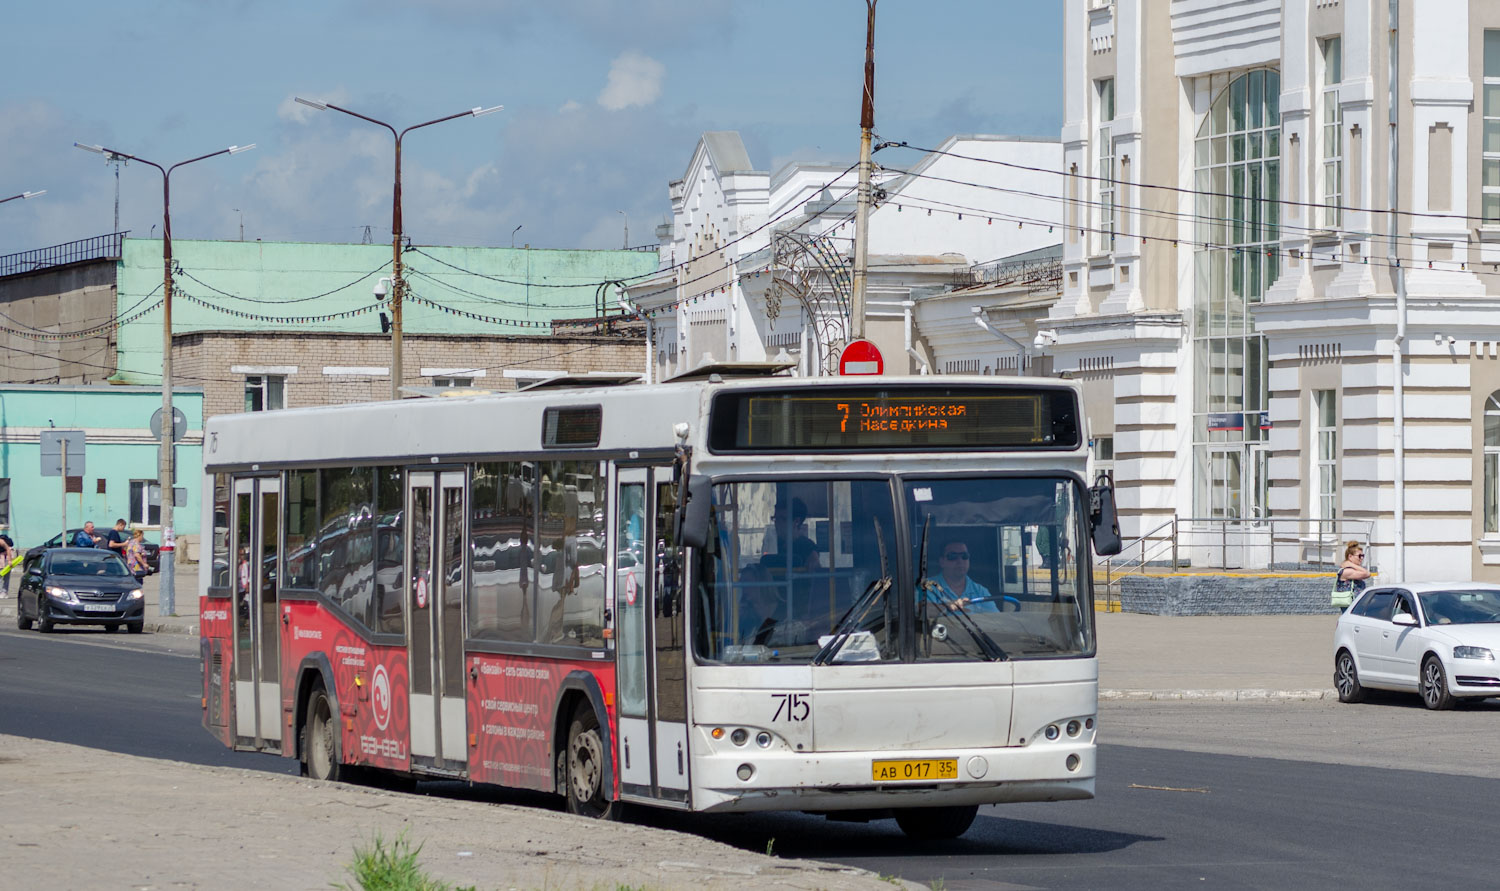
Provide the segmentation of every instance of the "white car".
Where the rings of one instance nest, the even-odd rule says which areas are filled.
[[[1458,700],[1500,696],[1500,586],[1470,583],[1412,583],[1367,589],[1339,618],[1335,635],[1335,685],[1341,702],[1360,702],[1369,688],[1419,693],[1428,709],[1452,709]]]

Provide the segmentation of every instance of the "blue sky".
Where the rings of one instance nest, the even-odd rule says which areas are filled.
[[[173,230],[177,238],[238,238],[274,240],[359,241],[367,224],[375,241],[389,240],[392,141],[387,131],[346,116],[294,104],[294,94],[330,101],[401,127],[477,106],[505,105],[496,115],[457,120],[415,132],[403,144],[403,201],[406,233],[423,244],[507,245],[517,224],[516,243],[544,247],[618,247],[627,216],[633,245],[654,242],[654,228],[668,214],[667,183],[681,176],[701,131],[739,129],[757,167],[773,171],[791,160],[852,162],[858,151],[858,96],[864,51],[864,0],[303,0],[145,0],[133,4],[59,1],[18,4],[7,12],[9,39],[0,67],[0,195],[47,189],[45,197],[0,205],[0,254],[89,237],[113,228],[114,168],[71,143],[97,143],[167,164],[234,144],[257,143],[257,150],[184,167],[173,176]],[[1057,0],[881,0],[877,18],[877,131],[884,138],[930,145],[955,132],[1057,137],[1061,122],[1061,5]],[[161,180],[152,168],[129,164],[121,173],[120,226],[144,237],[161,220]]]

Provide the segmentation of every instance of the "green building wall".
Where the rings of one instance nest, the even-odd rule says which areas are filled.
[[[157,445],[148,428],[152,414],[161,408],[161,390],[153,387],[106,386],[0,385],[0,478],[10,482],[9,516],[0,518],[19,547],[34,547],[62,530],[61,509],[62,478],[40,476],[40,433],[50,428],[85,431],[86,442],[84,474],[68,468],[71,476],[82,476],[82,492],[67,494],[67,526],[74,529],[87,520],[108,528],[118,518],[129,518],[130,481],[157,479]],[[201,389],[174,389],[174,407],[186,415],[188,431],[184,443],[177,445],[178,487],[186,489],[187,507],[178,507],[173,515],[177,537],[196,537],[200,518],[203,395]],[[147,539],[160,542],[159,529],[145,525]],[[98,492],[100,479],[106,491]]]
[[[194,241],[173,241],[174,261],[181,271],[174,277],[173,332],[285,330],[380,332],[379,305],[372,292],[380,278],[391,276],[391,245]],[[553,320],[593,316],[599,282],[630,279],[655,272],[659,261],[654,251],[548,250],[473,247],[418,247],[402,254],[409,299],[403,306],[403,325],[405,333],[549,335]],[[118,331],[118,368],[114,382],[159,386],[162,339],[160,298],[164,278],[160,239],[125,239],[117,280],[118,314],[124,322]],[[606,305],[615,305],[613,288],[607,288]]]

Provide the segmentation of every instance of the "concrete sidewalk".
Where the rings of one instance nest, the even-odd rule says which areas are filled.
[[[855,891],[920,885],[885,881],[868,871],[812,861],[777,858],[663,828],[592,820],[542,808],[392,792],[346,784],[325,783],[237,768],[212,767],[145,758],[13,736],[0,736],[0,850],[6,852],[0,888],[327,889],[335,882],[356,885],[344,869],[377,833],[388,843],[404,833],[412,846],[422,845],[419,862],[430,876],[483,889],[552,889],[562,891],[635,886],[663,889],[819,888]]]
[[[1172,617],[1096,611],[1101,699],[1169,699],[1252,700],[1322,699],[1332,697],[1332,640],[1336,615]],[[160,575],[148,576],[143,584],[148,632],[198,635],[197,564],[187,564],[177,567],[176,616],[159,615]],[[16,601],[13,596],[0,601],[0,621],[13,621]]]

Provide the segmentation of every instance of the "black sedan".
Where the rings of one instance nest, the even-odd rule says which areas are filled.
[[[142,633],[144,625],[144,599],[142,589],[121,558],[101,549],[75,548],[56,548],[49,550],[32,550],[24,563],[17,605],[17,625],[22,630],[28,630],[34,622],[42,633],[50,632],[57,624],[98,624],[113,632],[123,625],[132,633]]]
[[[143,541],[143,549],[149,572],[153,574],[159,572],[159,545],[148,541]],[[53,549],[63,546],[62,536],[58,533],[39,547],[46,549]],[[77,534],[82,531],[81,527],[68,530],[67,539],[69,546],[74,542]],[[96,528],[95,533],[102,536],[107,534],[110,530]]]

